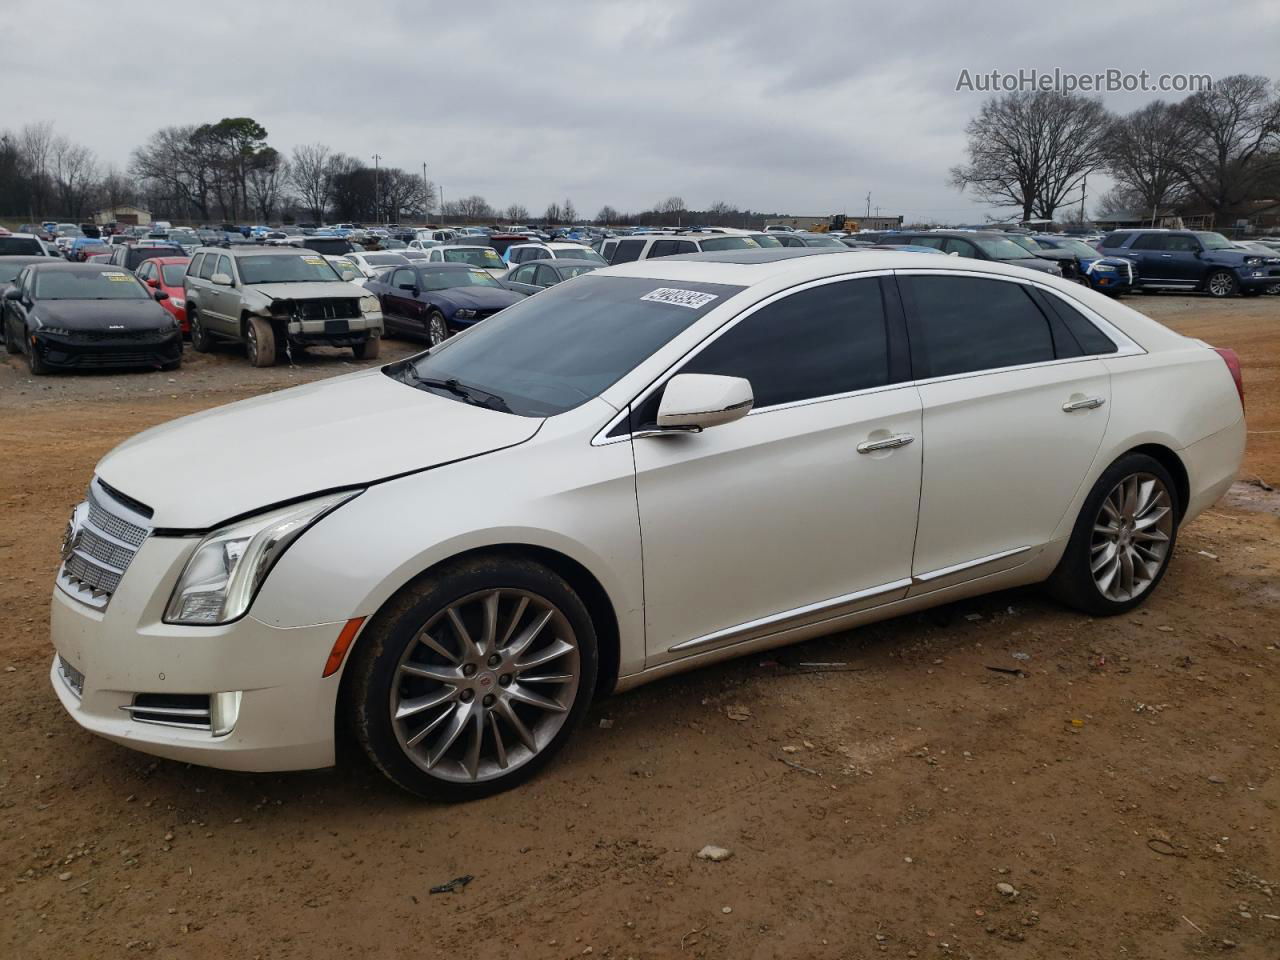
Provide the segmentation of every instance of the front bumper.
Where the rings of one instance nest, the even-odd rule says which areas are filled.
[[[1248,290],[1258,289],[1265,290],[1280,285],[1280,267],[1264,265],[1257,267],[1243,267],[1236,272],[1241,289]]]
[[[152,537],[145,541],[105,609],[96,611],[55,586],[51,608],[51,635],[56,654],[50,672],[52,687],[71,717],[85,729],[136,750],[184,762],[242,771],[276,771],[326,767],[334,763],[334,721],[340,671],[327,679],[321,676],[326,659],[344,624],[330,623],[290,628],[269,625],[250,616],[218,627],[184,627],[162,623],[163,607],[194,543],[194,539]],[[231,695],[238,705],[229,732],[215,736],[213,729],[162,725],[135,719],[125,708],[134,705],[138,695]],[[59,657],[81,674],[82,690],[63,673]]]
[[[30,337],[29,347],[50,367],[74,369],[125,368],[161,366],[179,360],[182,355],[182,335],[179,329],[160,332],[125,333],[120,335],[92,334],[52,335],[38,331]]]
[[[354,346],[365,342],[372,337],[381,337],[385,329],[382,312],[364,313],[358,318],[327,320],[305,320],[278,318],[287,322],[285,328],[289,342],[300,345],[321,344],[336,346]]]

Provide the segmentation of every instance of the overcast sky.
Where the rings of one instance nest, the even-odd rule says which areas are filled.
[[[478,192],[497,207],[518,201],[538,215],[548,202],[569,196],[587,217],[606,202],[623,211],[643,209],[674,193],[696,210],[720,199],[742,207],[814,215],[865,210],[867,192],[882,213],[953,222],[981,219],[987,209],[947,186],[947,168],[963,159],[964,127],[986,95],[954,90],[961,70],[1132,71],[1280,75],[1280,1],[1092,4],[873,4],[792,0],[629,0],[438,2],[434,0],[229,0],[214,4],[168,0],[5,0],[5,126],[50,119],[60,133],[90,145],[103,161],[126,167],[130,150],[161,126],[249,115],[267,127],[270,144],[285,152],[298,143],[321,142],[364,159],[420,171],[423,163],[449,199]],[[1103,96],[1112,109],[1132,110],[1157,94]]]

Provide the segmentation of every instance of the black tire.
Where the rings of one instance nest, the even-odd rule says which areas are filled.
[[[534,776],[555,756],[584,718],[595,686],[599,660],[594,626],[584,604],[565,580],[539,563],[516,556],[497,554],[454,563],[424,575],[383,606],[360,636],[343,680],[342,710],[348,727],[372,764],[401,788],[426,799],[450,802],[470,800],[510,789]],[[556,611],[553,628],[543,628],[521,657],[567,637],[576,644],[576,687],[551,687],[573,701],[554,712],[519,706],[523,728],[532,731],[539,748],[533,753],[521,745],[500,707],[513,702],[508,698],[490,710],[491,695],[476,699],[484,689],[499,694],[531,689],[519,682],[505,682],[494,671],[515,668],[489,666],[482,662],[477,673],[464,657],[456,670],[472,669],[472,679],[437,686],[430,695],[461,684],[488,684],[470,691],[462,690],[440,707],[448,722],[425,712],[421,725],[440,723],[439,730],[449,730],[465,708],[480,716],[480,747],[474,756],[497,756],[497,740],[490,724],[507,731],[512,769],[503,773],[487,758],[488,769],[468,774],[465,762],[470,728],[448,747],[434,731],[422,738],[419,752],[406,745],[415,719],[398,721],[392,718],[392,703],[421,693],[404,685],[421,682],[400,672],[401,661],[424,652],[418,641],[420,631],[438,617],[441,625],[432,627],[433,637],[441,644],[464,650],[451,626],[445,626],[446,612],[453,604],[482,603],[474,599],[499,590],[507,592],[506,606],[496,606],[499,641],[484,654],[510,650],[524,626],[536,619],[537,601]],[[430,772],[425,765],[432,750],[440,751],[436,772]],[[442,669],[460,663],[457,658],[438,660]],[[517,607],[521,595],[537,598],[526,607]],[[519,621],[521,610],[531,620]]]
[[[1239,283],[1235,275],[1231,271],[1218,269],[1211,272],[1205,278],[1203,289],[1212,297],[1222,299],[1233,297],[1239,293]]]
[[[3,339],[4,347],[7,354],[13,355],[21,352],[21,344],[10,334],[8,318],[0,318],[0,335]]]
[[[1121,457],[1100,476],[1084,502],[1064,554],[1047,584],[1050,593],[1061,602],[1095,616],[1112,616],[1122,614],[1136,607],[1152,594],[1166,573],[1176,545],[1178,527],[1185,505],[1180,503],[1177,487],[1166,468],[1157,460],[1144,454],[1130,453]],[[1093,569],[1095,560],[1103,561],[1105,549],[1099,551],[1099,543],[1107,538],[1094,529],[1111,523],[1103,505],[1122,482],[1129,482],[1133,478],[1151,478],[1158,481],[1167,500],[1167,529],[1157,529],[1165,524],[1162,518],[1144,529],[1148,537],[1151,531],[1164,534],[1163,552],[1154,571],[1144,570],[1142,575],[1146,582],[1136,594],[1128,597],[1108,595],[1096,580]],[[1130,516],[1125,543],[1137,543],[1137,531]],[[1124,578],[1119,568],[1115,576]],[[1100,575],[1106,574],[1100,563]]]
[[[353,353],[356,360],[369,360],[378,359],[380,352],[380,345],[381,337],[375,334],[369,336],[365,341],[352,347]]]
[[[447,323],[442,313],[437,310],[432,310],[429,314],[426,333],[430,344],[433,348],[448,339],[449,333]]]
[[[51,372],[51,368],[39,355],[36,347],[28,342],[25,352],[29,371],[32,376],[43,376],[47,375]]]
[[[189,309],[188,314],[189,331],[192,348],[196,351],[202,353],[211,352],[213,348],[213,339],[200,320],[198,313],[195,309]]]
[[[268,320],[257,317],[249,317],[245,331],[246,353],[252,365],[256,367],[268,367],[276,364],[276,342],[274,329]]]

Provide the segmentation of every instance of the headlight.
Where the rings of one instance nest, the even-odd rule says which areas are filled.
[[[1092,272],[1116,272],[1117,268],[1115,266],[1104,264],[1097,264],[1091,267]]]
[[[285,551],[308,527],[361,491],[348,491],[295,504],[210,533],[198,545],[179,578],[165,612],[164,622],[176,624],[207,625],[227,623],[243,615],[275,563]]]
[[[58,336],[70,336],[71,332],[69,329],[56,326],[47,325],[38,321],[38,332]]]
[[[1264,257],[1250,256],[1246,256],[1243,261],[1245,266],[1257,266],[1262,265],[1265,261]]]
[[[465,319],[474,318],[477,312],[473,309],[458,309],[454,315],[458,318]]]
[[[359,306],[362,313],[378,312],[380,308],[379,302],[377,298],[373,296],[365,296],[360,299]]]

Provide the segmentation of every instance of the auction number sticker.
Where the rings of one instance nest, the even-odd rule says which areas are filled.
[[[131,279],[126,273],[118,271],[107,271],[102,274],[109,280],[117,282],[127,282]]]
[[[326,262],[322,257],[316,256],[304,256],[303,259],[305,263],[316,265],[322,265]]]
[[[674,305],[696,310],[702,308],[719,297],[715,295],[697,291],[674,288],[658,288],[640,298],[643,301],[654,302]]]

